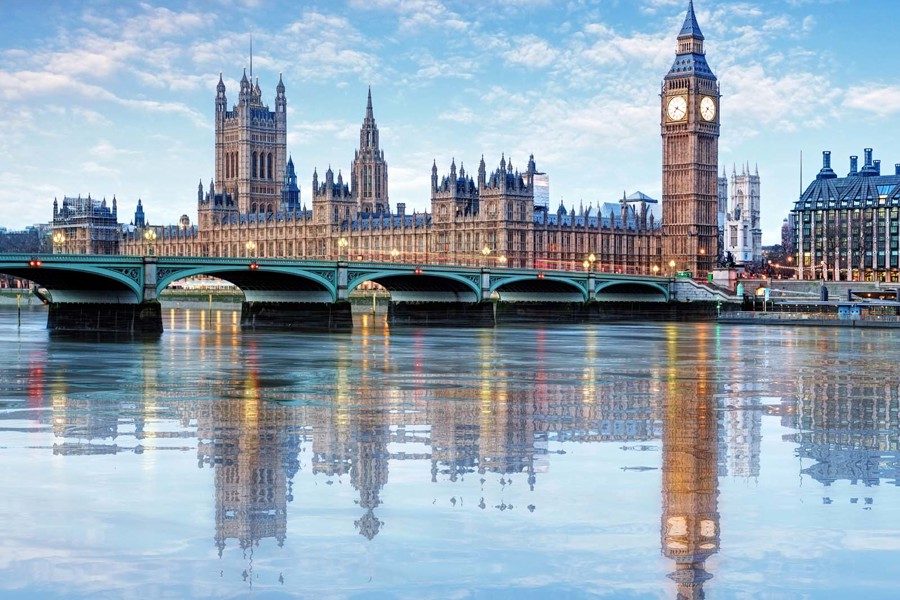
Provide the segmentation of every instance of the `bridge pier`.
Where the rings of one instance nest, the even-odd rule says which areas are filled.
[[[50,302],[47,328],[53,331],[80,333],[114,333],[159,334],[163,331],[161,308],[158,301],[147,301],[139,303],[94,303]]]
[[[472,302],[401,302],[391,301],[388,305],[387,321],[389,325],[422,326],[490,327],[494,327],[496,323],[494,303],[489,301]]]
[[[717,303],[712,301],[674,302],[615,301],[617,302],[591,302],[586,307],[587,320],[591,322],[614,321],[714,321],[717,314]]]
[[[497,324],[540,323],[583,323],[590,320],[590,306],[582,302],[501,302],[497,303]]]
[[[307,302],[277,302],[251,301],[242,303],[241,318],[241,326],[253,329],[340,331],[350,331],[353,327],[350,301],[340,300],[335,303]]]

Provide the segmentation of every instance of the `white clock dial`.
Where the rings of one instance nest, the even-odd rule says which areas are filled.
[[[667,107],[667,114],[670,120],[677,121],[684,119],[687,113],[687,102],[685,96],[674,96],[669,101]]]
[[[700,108],[700,113],[702,118],[707,121],[711,121],[715,118],[716,114],[716,105],[714,100],[710,97],[705,97],[701,99]]]

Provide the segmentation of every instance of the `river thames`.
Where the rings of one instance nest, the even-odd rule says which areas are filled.
[[[895,598],[900,579],[895,563],[900,549],[900,491],[898,477],[900,331],[660,323],[389,330],[380,318],[360,317],[352,334],[242,332],[231,310],[164,310],[165,334],[150,341],[97,342],[50,335],[43,308],[24,309],[20,326],[14,308],[0,307],[0,598],[674,598],[678,597],[739,598]]]

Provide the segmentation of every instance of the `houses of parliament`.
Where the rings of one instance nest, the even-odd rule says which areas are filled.
[[[389,200],[389,171],[374,114],[371,88],[349,172],[313,172],[309,206],[301,197],[295,166],[287,150],[287,94],[281,77],[275,89],[274,111],[265,103],[258,80],[243,74],[236,103],[229,107],[226,87],[220,75],[215,94],[215,177],[197,188],[197,222],[184,215],[176,226],[149,226],[139,200],[132,226],[119,226],[117,235],[110,235],[110,224],[116,222],[116,201],[110,208],[96,200],[65,198],[61,207],[54,201],[53,231],[63,233],[61,251],[73,253],[103,253],[235,257],[269,257],[463,264],[509,267],[580,269],[645,274],[665,273],[669,266],[701,275],[711,271],[719,254],[717,180],[718,168],[719,102],[718,83],[705,59],[704,40],[691,3],[677,40],[676,59],[662,82],[660,111],[663,160],[661,216],[658,202],[638,192],[619,201],[576,211],[561,205],[554,211],[538,191],[547,180],[531,155],[520,170],[514,167],[511,157],[502,156],[492,169],[482,157],[474,174],[452,160],[448,174],[440,175],[436,161],[431,168],[431,212],[408,212],[402,202],[392,207]]]

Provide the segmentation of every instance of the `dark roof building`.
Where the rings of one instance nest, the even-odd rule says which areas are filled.
[[[895,165],[894,174],[881,174],[881,161],[873,159],[873,150],[867,147],[864,154],[864,165],[858,169],[858,156],[850,156],[850,169],[846,177],[839,177],[832,168],[830,151],[824,151],[822,168],[797,201],[792,212],[794,224],[793,251],[800,279],[815,279],[861,281],[900,281],[900,164]]]

